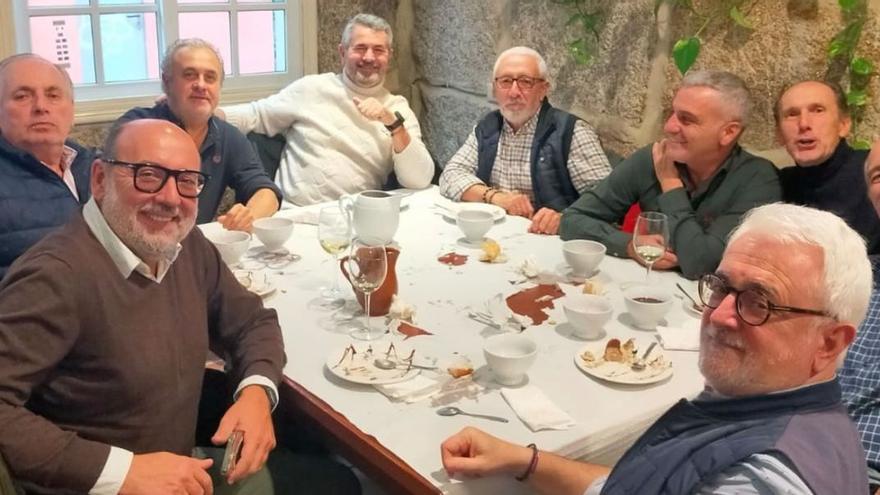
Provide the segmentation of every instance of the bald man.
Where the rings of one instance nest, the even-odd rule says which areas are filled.
[[[89,169],[93,154],[68,138],[73,125],[74,109],[72,84],[66,72],[35,54],[19,54],[0,61],[0,280],[5,276],[10,264],[32,245],[52,230],[63,224],[89,199]]]

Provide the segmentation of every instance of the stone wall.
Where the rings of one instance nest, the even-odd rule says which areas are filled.
[[[675,39],[695,32],[698,18],[663,5],[655,18],[653,0],[602,1],[606,14],[600,36],[598,56],[592,66],[578,66],[567,52],[566,43],[577,35],[575,28],[564,26],[570,14],[566,7],[550,0],[401,0],[381,2],[362,0],[320,1],[321,70],[338,70],[338,58],[328,47],[335,47],[344,20],[358,11],[369,11],[388,18],[396,29],[394,70],[387,84],[390,90],[409,96],[421,119],[425,141],[437,160],[443,164],[460,145],[479,116],[494,107],[488,95],[492,67],[496,55],[510,46],[525,45],[535,48],[546,57],[553,87],[550,97],[553,104],[582,116],[596,127],[605,145],[623,155],[658,138],[674,89],[681,78],[668,55]],[[837,0],[756,0],[748,14],[754,30],[711,24],[703,31],[703,50],[694,68],[724,69],[740,74],[754,92],[754,113],[743,139],[745,146],[783,165],[791,161],[775,142],[771,104],[782,87],[792,81],[823,76],[827,68],[825,53],[829,40],[843,26]],[[859,52],[880,64],[880,33],[876,21],[880,16],[880,0],[869,0],[872,19],[863,32]],[[880,123],[880,98],[874,97],[863,125],[866,137],[873,138]],[[694,0],[697,9],[718,0]],[[876,79],[872,94],[879,95]]]

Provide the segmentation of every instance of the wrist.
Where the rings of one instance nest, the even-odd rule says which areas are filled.
[[[532,443],[521,449],[518,456],[519,458],[514,471],[516,475],[515,479],[521,482],[525,481],[536,471],[539,455],[536,444]]]

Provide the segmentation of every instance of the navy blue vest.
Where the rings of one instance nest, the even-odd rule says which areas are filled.
[[[530,155],[530,170],[536,210],[542,207],[547,207],[560,212],[566,208],[578,198],[579,194],[572,183],[567,164],[575,124],[578,118],[571,114],[554,108],[544,99],[538,115],[537,125]],[[503,115],[497,110],[487,114],[476,126],[475,133],[478,149],[477,177],[488,185],[497,154],[497,149],[503,125]]]
[[[841,394],[839,382],[835,380],[783,393],[748,397],[716,400],[699,397],[693,401],[682,400],[665,413],[626,453],[613,469],[602,491],[602,495],[623,494],[687,494],[732,465],[756,453],[765,453],[778,456],[804,480],[816,494],[863,495],[867,492],[867,477],[865,457],[856,430],[840,402]]]
[[[92,153],[71,141],[65,143],[78,152],[71,166],[79,198],[78,202],[61,178],[30,153],[13,146],[0,135],[0,280],[4,276],[9,266],[20,255],[52,230],[64,224],[89,198],[89,184]]]

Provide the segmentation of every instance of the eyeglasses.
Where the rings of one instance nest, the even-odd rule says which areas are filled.
[[[735,307],[738,317],[750,326],[762,326],[769,318],[772,312],[784,312],[824,316],[832,316],[823,311],[778,305],[770,302],[765,294],[755,289],[736,290],[720,277],[714,274],[706,274],[699,279],[699,295],[703,304],[712,309],[718,308],[724,299],[732,292],[735,296]]]
[[[507,90],[512,88],[514,81],[520,90],[531,90],[537,84],[545,81],[544,79],[525,76],[516,77],[516,78],[508,76],[504,76],[500,77],[496,77],[494,81],[499,88]]]
[[[132,170],[134,186],[138,191],[146,193],[156,193],[164,187],[169,177],[174,177],[178,193],[182,197],[194,199],[199,196],[210,176],[201,172],[190,170],[172,170],[157,164],[147,162],[135,163],[112,159],[100,158],[103,162],[116,166],[124,167]]]

